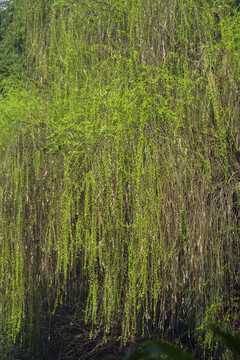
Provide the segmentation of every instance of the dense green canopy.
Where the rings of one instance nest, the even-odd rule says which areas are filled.
[[[80,301],[90,337],[108,339],[113,329],[123,343],[134,336],[146,335],[152,332],[163,334],[166,329],[176,330],[180,319],[192,330],[201,329],[199,340],[202,345],[211,345],[212,336],[204,330],[212,322],[239,327],[239,280],[240,142],[239,101],[240,79],[240,15],[237,1],[173,0],[87,0],[15,0],[0,6],[0,266],[0,318],[1,332],[14,339],[34,336],[35,328],[42,329],[46,317],[71,301]]]

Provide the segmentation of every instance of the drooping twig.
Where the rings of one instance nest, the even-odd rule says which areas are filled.
[[[99,4],[104,4],[108,6],[109,6],[115,10],[116,10],[123,13],[123,14],[127,15],[129,14],[125,12],[120,9],[116,6],[111,4],[106,1],[102,1],[94,0],[92,1]]]

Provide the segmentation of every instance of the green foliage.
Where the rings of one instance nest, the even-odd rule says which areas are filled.
[[[145,344],[142,350],[137,350],[136,352],[132,352],[127,358],[129,360],[136,360],[145,359],[143,360],[152,359],[160,359],[164,358],[164,353],[169,358],[173,360],[191,360],[195,359],[192,356],[185,352],[180,348],[172,344],[167,343],[156,340]],[[240,356],[240,339],[235,335],[233,335],[228,332],[221,331],[218,327],[214,326],[212,329],[215,335],[220,336],[221,340],[225,342],[229,349],[230,349],[236,353],[238,359]]]
[[[225,0],[211,2],[134,0],[102,2],[96,1],[39,1],[21,0],[1,11],[1,80],[2,92],[0,102],[0,224],[0,291],[1,327],[7,335],[15,340],[41,331],[44,310],[52,314],[70,299],[88,292],[84,314],[91,338],[101,337],[105,342],[116,324],[121,324],[117,331],[122,344],[134,336],[147,336],[153,326],[158,333],[168,329],[174,333],[182,317],[192,330],[198,328],[202,331],[201,344],[212,347],[212,337],[206,331],[209,324],[216,322],[239,326],[239,305],[235,299],[239,296],[239,189],[238,176],[240,160],[239,151],[239,12]]]
[[[23,40],[20,29],[20,26],[17,21],[14,17],[14,4],[11,2],[6,2],[7,4],[3,3],[0,9],[0,72],[0,76],[1,86],[1,90],[4,85],[4,80],[9,77],[14,75],[18,75],[22,72],[23,60]]]

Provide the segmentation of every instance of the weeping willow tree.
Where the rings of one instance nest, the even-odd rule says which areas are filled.
[[[90,337],[107,337],[117,323],[121,341],[154,331],[162,335],[166,329],[176,330],[180,319],[201,331],[203,343],[207,346],[211,340],[205,333],[206,327],[214,321],[237,328],[239,324],[239,188],[240,153],[239,144],[239,84],[240,46],[239,37],[240,15],[234,1],[116,0],[107,2],[73,0],[51,1],[15,0],[13,4],[13,13],[5,34],[15,33],[15,49],[21,43],[22,73],[3,81],[0,105],[0,184],[0,292],[0,318],[2,331],[14,340],[21,334],[30,337],[41,323],[44,310],[51,314],[70,299],[87,295],[84,313]]]

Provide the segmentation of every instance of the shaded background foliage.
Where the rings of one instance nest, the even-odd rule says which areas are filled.
[[[240,147],[239,138],[239,4],[235,1],[170,1],[134,0],[102,2],[98,1],[42,1],[23,0],[11,2],[1,9],[0,52],[1,73],[0,132],[1,191],[0,196],[0,249],[1,327],[3,336],[23,343],[23,358],[43,344],[45,351],[51,351],[52,344],[62,344],[60,357],[68,359],[98,356],[113,340],[122,346],[139,338],[155,335],[191,340],[200,358],[220,355],[214,350],[212,333],[206,330],[209,324],[217,321],[221,326],[239,328],[239,185]],[[41,353],[43,358],[55,357]]]

